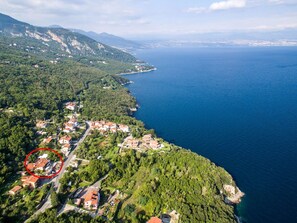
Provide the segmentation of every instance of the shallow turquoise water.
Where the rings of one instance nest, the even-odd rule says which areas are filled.
[[[223,167],[233,175],[239,186],[246,194],[245,198],[238,208],[239,213],[246,222],[297,222],[297,156],[297,48],[211,48],[179,49],[159,49],[139,51],[137,56],[156,66],[158,70],[154,72],[125,76],[134,82],[129,88],[138,101],[141,107],[135,116],[144,121],[147,127],[154,128],[159,135],[167,140],[196,152],[210,159],[217,164]]]

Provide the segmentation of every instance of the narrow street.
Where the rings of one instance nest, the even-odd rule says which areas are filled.
[[[77,143],[75,147],[71,152],[68,157],[66,161],[65,161],[61,171],[58,175],[53,181],[54,181],[54,188],[55,188],[57,192],[59,192],[60,186],[60,182],[59,182],[65,172],[65,171],[69,165],[73,157],[75,152],[79,147],[79,146],[85,139],[89,133],[90,131],[90,126],[88,121],[86,121],[86,130],[84,134]]]
[[[86,130],[81,138],[80,138],[75,147],[71,152],[68,157],[66,161],[65,161],[61,171],[56,178],[52,179],[53,180],[49,181],[54,183],[54,191],[55,189],[58,194],[60,187],[60,182],[59,182],[66,170],[70,163],[73,158],[75,152],[79,147],[79,146],[85,139],[89,133],[91,129],[88,121],[86,121]],[[46,198],[46,199],[45,203],[41,206],[39,210],[36,211],[30,218],[25,221],[26,222],[33,217],[38,214],[43,212],[47,209],[51,207],[51,202],[50,193],[49,193]]]

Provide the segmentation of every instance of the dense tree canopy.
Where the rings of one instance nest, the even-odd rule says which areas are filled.
[[[11,48],[4,44],[0,43],[0,80],[0,119],[0,175],[1,201],[0,221],[9,222],[20,222],[32,215],[49,191],[48,187],[40,188],[30,191],[25,188],[19,196],[9,197],[6,193],[10,187],[14,185],[17,178],[16,172],[23,169],[22,163],[26,154],[36,147],[37,139],[36,119],[49,119],[55,124],[48,131],[54,132],[62,126],[66,115],[63,109],[64,102],[77,101],[80,106],[79,111],[82,115],[81,120],[99,120],[104,119],[129,125],[132,134],[136,139],[148,133],[154,134],[153,130],[146,130],[143,123],[129,116],[131,109],[136,107],[136,101],[122,85],[128,82],[125,78],[114,75],[129,68],[131,64],[109,61],[108,66],[90,65],[85,58],[63,59],[54,64],[39,54],[31,54]],[[76,155],[81,158],[89,160],[88,164],[83,165],[77,170],[70,169],[61,180],[61,195],[51,191],[51,199],[54,207],[59,208],[59,204],[65,202],[68,195],[80,187],[92,185],[101,178],[108,175],[102,183],[102,193],[107,195],[113,189],[120,190],[125,198],[121,202],[115,215],[111,220],[118,222],[146,222],[150,216],[159,215],[170,210],[175,210],[182,215],[182,222],[234,222],[233,207],[224,203],[223,184],[234,184],[231,176],[224,170],[218,167],[203,157],[165,142],[166,149],[159,151],[151,151],[147,153],[142,153],[131,150],[120,152],[119,145],[128,134],[124,133],[109,134],[104,137],[95,131],[81,145]],[[92,218],[88,215],[80,214],[73,212],[57,216],[57,210],[53,208],[38,216],[30,222],[53,222],[71,223],[82,222],[104,222],[103,218]]]

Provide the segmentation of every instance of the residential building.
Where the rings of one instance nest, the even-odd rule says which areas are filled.
[[[135,149],[139,147],[141,143],[140,140],[136,139],[135,139],[131,136],[130,136],[126,138],[124,142],[124,144],[127,145],[125,146],[129,148],[133,148]]]
[[[130,131],[128,126],[127,125],[119,124],[112,122],[107,122],[103,120],[99,121],[94,121],[90,124],[92,129],[96,129],[100,131],[101,133],[105,133],[105,132],[109,131],[113,133],[118,132],[116,131],[128,132]]]
[[[66,109],[74,111],[76,107],[76,103],[74,102],[70,102],[66,103],[65,109],[66,107]]]
[[[45,170],[45,169],[47,165],[50,161],[49,160],[45,158],[40,158],[42,159],[38,159],[35,163],[35,168],[33,169],[37,170],[41,170],[41,171]]]
[[[39,120],[38,122],[37,120],[36,127],[39,128],[46,128],[48,124],[46,121]]]
[[[36,188],[38,185],[40,181],[40,178],[30,175],[31,176],[23,176],[21,179],[22,183],[23,181],[22,186],[25,187],[27,186],[31,188]]]
[[[61,152],[66,156],[68,156],[71,150],[71,145],[69,144],[64,144],[61,149]]]
[[[162,223],[162,220],[160,218],[156,217],[151,217],[149,221],[146,222],[149,223]]]
[[[144,135],[142,138],[143,142],[147,144],[150,144],[150,142],[153,138],[151,134],[146,134],[148,135]]]
[[[47,165],[50,161],[48,159],[44,158],[40,158],[34,163],[28,163],[27,165],[27,169],[29,169],[31,171],[37,170],[41,170],[44,171]]]
[[[77,168],[78,166],[78,161],[72,160],[69,165],[72,167]]]
[[[150,143],[150,147],[153,149],[157,149],[161,147],[161,144],[156,140],[151,140]]]
[[[99,191],[95,188],[89,188],[87,192],[84,197],[84,208],[88,209],[95,210],[98,208],[99,200],[100,200],[100,196]]]
[[[9,191],[10,196],[11,195],[14,195],[18,193],[22,188],[22,187],[18,185],[14,187]]]
[[[44,139],[43,139],[42,143],[44,144],[48,144],[54,139],[52,138],[54,137],[50,136],[48,137]]]
[[[72,138],[69,136],[64,136],[60,138],[59,141],[60,144],[70,144]]]
[[[27,165],[27,169],[31,170],[29,171],[34,171],[35,167],[35,163],[28,163]]]
[[[122,132],[129,133],[130,131],[129,126],[121,124],[120,123],[119,128]]]
[[[75,131],[75,125],[72,123],[67,122],[67,123],[64,124],[65,128],[64,127],[63,132],[66,132],[67,133]]]

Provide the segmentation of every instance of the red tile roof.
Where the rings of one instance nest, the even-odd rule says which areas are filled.
[[[23,186],[29,186],[27,185],[34,187],[36,186],[36,184],[39,180],[39,178],[31,175],[32,176],[23,176],[21,179],[22,183],[23,181]]]
[[[28,182],[32,183],[36,183],[39,179],[39,178],[34,176],[30,176],[28,180]]]
[[[15,194],[20,190],[21,190],[22,187],[17,185],[18,186],[13,187],[9,192],[11,194]]]
[[[162,223],[162,220],[160,218],[156,217],[151,217],[151,219],[146,223]]]
[[[91,201],[91,205],[97,205],[98,201],[98,190],[94,189],[92,189],[88,190],[88,191],[84,197],[84,201],[85,203]]]
[[[71,140],[71,137],[69,136],[64,136],[60,138],[60,140],[64,140],[69,141]]]
[[[35,166],[35,163],[29,163],[28,165],[27,163],[27,167],[30,171],[34,170]]]
[[[43,143],[47,143],[48,144],[53,140],[52,136],[49,137],[44,139],[43,142]]]
[[[69,148],[67,149],[71,148],[71,145],[67,143],[68,144],[65,144],[61,147],[64,148]]]
[[[36,164],[35,168],[44,168],[47,164],[47,163],[50,161],[45,158],[41,158],[39,159],[38,159],[36,163],[34,164]]]

